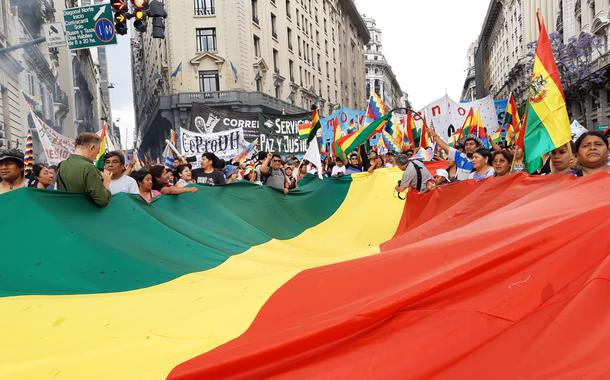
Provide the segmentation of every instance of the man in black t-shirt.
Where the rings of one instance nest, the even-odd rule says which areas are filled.
[[[193,180],[198,184],[214,186],[217,185],[225,185],[225,179],[224,175],[220,172],[214,170],[214,163],[219,159],[212,153],[207,152],[202,155],[201,162],[201,168],[192,170],[192,174]]]

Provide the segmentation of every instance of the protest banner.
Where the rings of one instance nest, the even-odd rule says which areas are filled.
[[[347,134],[349,129],[350,131],[357,130],[360,125],[362,125],[365,117],[365,111],[361,110],[355,110],[347,108],[342,108],[329,116],[322,118],[321,122],[322,126],[322,146],[327,145],[332,143],[334,137],[333,132],[334,119],[337,119],[339,127],[340,127],[343,135]]]
[[[242,128],[238,128],[212,133],[203,133],[194,132],[181,128],[180,131],[180,146],[181,154],[186,157],[194,157],[199,158],[203,153],[208,152],[214,153],[218,157],[226,160],[230,160],[238,154],[242,149],[244,145],[244,132]]]
[[[300,155],[304,154],[307,150],[307,141],[299,138],[298,131],[298,125],[311,119],[311,113],[306,113],[291,115],[278,115],[259,113],[260,136],[260,140],[259,150],[266,151],[283,155],[287,154]]]
[[[202,104],[194,103],[192,109],[191,130],[204,134],[232,130],[239,128],[243,129],[243,137],[249,144],[259,137],[259,120],[258,113],[250,112],[242,112],[228,111],[209,107]]]
[[[74,150],[75,140],[64,136],[60,134],[47,125],[32,111],[30,113],[40,140],[48,163],[51,165],[57,165],[62,161],[67,159]]]

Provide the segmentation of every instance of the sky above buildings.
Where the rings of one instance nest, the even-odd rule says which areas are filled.
[[[467,68],[467,51],[473,41],[479,36],[489,4],[489,0],[470,0],[466,1],[444,0],[427,1],[415,0],[355,0],[360,13],[374,18],[382,34],[383,53],[391,66],[403,90],[407,92],[414,108],[419,109],[441,97],[446,93],[458,102],[463,87]]]
[[[374,18],[382,32],[383,52],[391,66],[403,90],[407,92],[414,108],[419,109],[442,96],[446,93],[455,100],[459,100],[467,69],[467,51],[470,45],[479,35],[489,3],[489,0],[472,0],[461,2],[450,0],[425,1],[417,0],[355,0],[360,12]],[[135,123],[131,75],[130,46],[129,36],[119,36],[119,44],[108,48],[109,66],[109,79],[115,88],[111,90],[111,97],[113,117],[121,129],[122,142],[131,148]]]

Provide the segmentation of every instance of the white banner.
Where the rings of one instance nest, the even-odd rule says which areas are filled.
[[[232,160],[242,149],[245,144],[243,128],[234,129],[213,133],[202,134],[197,132],[193,132],[182,128],[180,130],[180,146],[181,154],[186,157],[195,157],[199,158],[203,153],[208,152],[213,153],[219,158],[227,160]]]
[[[489,134],[493,133],[498,127],[497,115],[493,98],[490,96],[472,102],[458,103],[454,101],[446,95],[426,106],[420,113],[428,118],[428,124],[432,124],[439,135],[446,141],[462,126],[466,118],[471,107],[479,111],[485,126]]]
[[[576,120],[574,120],[571,125],[572,140],[575,142],[581,135],[589,131],[584,127]]]
[[[498,118],[494,101],[491,95],[486,97],[472,102],[458,103],[452,104],[452,122],[455,128],[459,129],[463,124],[470,109],[473,108],[475,112],[478,110],[488,134],[489,135],[493,134],[499,127]]]
[[[46,156],[48,163],[52,165],[56,165],[67,159],[74,150],[75,140],[64,136],[60,134],[48,126],[33,113],[35,112],[30,112],[33,120]]]

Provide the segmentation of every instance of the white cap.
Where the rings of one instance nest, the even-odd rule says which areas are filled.
[[[447,182],[450,182],[449,178],[449,174],[448,174],[447,170],[443,169],[437,169],[435,175],[436,176],[440,176],[446,179]]]

